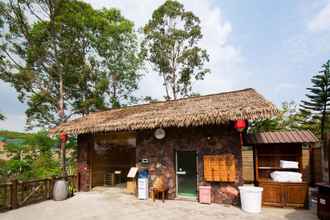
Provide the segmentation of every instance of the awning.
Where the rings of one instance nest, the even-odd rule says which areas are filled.
[[[264,132],[251,134],[247,134],[246,138],[245,140],[247,145],[265,144],[286,143],[315,143],[319,141],[318,138],[310,131],[306,130],[304,131],[284,131],[268,132]]]

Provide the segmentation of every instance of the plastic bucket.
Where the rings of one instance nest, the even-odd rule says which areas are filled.
[[[242,209],[247,212],[252,213],[257,213],[261,212],[262,198],[262,194],[263,188],[259,187],[249,186],[243,186],[239,187],[240,192],[241,204]]]

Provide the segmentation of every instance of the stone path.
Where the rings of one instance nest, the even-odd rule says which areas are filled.
[[[258,214],[249,214],[242,211],[238,207],[219,205],[217,204],[205,205],[189,201],[167,200],[164,204],[160,201],[153,202],[150,200],[144,201],[136,199],[135,197],[124,193],[122,189],[116,188],[109,188],[107,189],[97,189],[92,192],[78,193],[72,198],[61,202],[47,201],[24,207],[4,213],[0,214],[0,220],[33,220],[38,219],[43,220],[76,220],[80,219],[85,220],[128,220],[132,219],[137,220],[161,220],[166,219],[189,220],[194,219],[198,220],[227,219],[234,220],[238,219],[249,220],[280,220],[284,219],[295,220],[318,220],[313,212],[308,210],[283,209],[277,208],[263,208],[262,213]]]

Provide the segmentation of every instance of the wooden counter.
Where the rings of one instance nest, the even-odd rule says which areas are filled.
[[[262,199],[263,205],[266,206],[289,207],[300,208],[307,208],[308,204],[308,183],[306,182],[295,183],[291,182],[275,182],[266,178],[265,180],[259,180],[258,185],[263,188]]]

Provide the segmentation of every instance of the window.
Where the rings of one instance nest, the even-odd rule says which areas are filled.
[[[203,159],[204,163],[204,177],[205,181],[216,182],[234,182],[236,178],[236,162],[233,154],[224,154],[222,155],[204,155]]]

